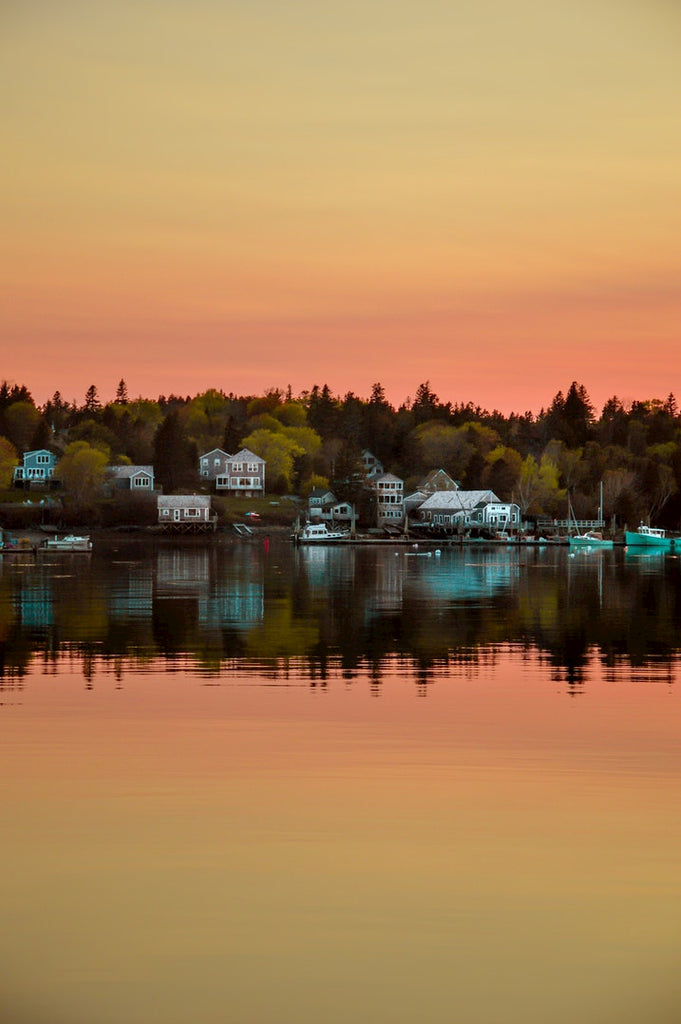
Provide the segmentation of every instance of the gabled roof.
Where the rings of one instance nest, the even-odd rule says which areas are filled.
[[[373,478],[373,483],[386,482],[396,482],[403,483],[402,479],[393,474],[389,473],[384,473],[380,475]]]
[[[38,449],[29,451],[23,453],[23,458],[26,459],[27,457],[41,455],[48,455],[53,458],[57,458],[53,453],[46,449]]]
[[[428,497],[419,507],[419,511],[444,510],[451,512],[455,512],[464,510],[469,511],[476,507],[481,507],[490,502],[499,502],[498,498],[490,489],[484,490],[465,491],[461,490],[436,492]]]
[[[230,456],[231,461],[240,461],[259,462],[264,463],[264,460],[248,449],[243,448],[234,455]]]
[[[210,456],[216,454],[223,456],[226,458],[231,458],[230,454],[219,448],[215,448],[211,450],[200,455],[199,458],[202,459]]]
[[[139,474],[144,473],[150,476],[154,475],[153,465],[111,465],[106,468],[110,475],[123,479],[130,478]]]
[[[419,485],[419,489],[428,493],[432,493],[438,491],[451,491],[459,489],[459,485],[444,469],[440,468],[431,471]]]

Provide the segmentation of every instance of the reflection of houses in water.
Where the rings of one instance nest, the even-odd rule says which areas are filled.
[[[202,625],[214,628],[226,626],[236,630],[247,630],[264,621],[264,590],[262,582],[242,581],[230,581],[229,588],[221,592],[219,591],[199,600],[199,620]]]
[[[146,563],[124,563],[120,565],[112,564],[112,569],[115,573],[113,585],[108,607],[110,616],[114,620],[142,620],[147,619],[151,616],[153,595],[153,575],[151,566]]]
[[[304,570],[308,584],[313,588],[326,588],[336,583],[353,582],[355,578],[356,547],[346,546],[311,545],[296,548],[295,555],[300,565]]]
[[[447,602],[474,601],[510,589],[519,576],[518,560],[506,551],[480,550],[470,547],[460,551],[445,550],[439,557],[409,559],[407,587],[411,585],[424,596]]]
[[[48,628],[55,624],[54,609],[54,599],[51,586],[45,580],[35,585],[23,585],[19,597],[19,604],[20,618],[22,627],[32,629]]]
[[[403,558],[398,552],[393,558],[386,557],[377,559],[374,568],[374,586],[373,591],[367,599],[366,606],[367,614],[399,611],[403,605],[404,586]]]
[[[248,629],[264,620],[264,586],[259,567],[254,579],[253,563],[249,560],[244,562],[237,559],[219,567],[210,548],[195,550],[178,549],[159,552],[157,557],[155,596],[160,599],[196,599],[197,619],[200,626],[212,628],[227,626],[237,629]]]
[[[205,549],[184,550],[180,549],[172,549],[158,551],[156,562],[156,596],[172,597],[176,595],[197,596],[210,586],[210,568],[209,551]]]

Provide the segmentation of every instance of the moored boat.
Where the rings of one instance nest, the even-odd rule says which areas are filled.
[[[625,542],[627,546],[634,546],[651,547],[660,549],[669,550],[674,546],[674,539],[667,536],[665,530],[661,528],[654,528],[641,523],[637,531],[625,531]]]
[[[306,523],[302,530],[298,534],[294,534],[293,539],[298,543],[304,544],[337,542],[350,539],[350,535],[348,531],[337,531],[329,530],[326,523]]]
[[[88,535],[76,535],[70,534],[59,537],[49,538],[43,544],[43,550],[52,551],[83,552],[88,552],[92,550],[92,543]]]
[[[592,530],[582,534],[570,535],[569,542],[570,547],[589,548],[612,549],[614,545],[613,541],[609,539],[604,539],[600,533]]]

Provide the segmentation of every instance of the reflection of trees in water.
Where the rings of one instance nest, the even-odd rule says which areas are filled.
[[[375,548],[315,551],[308,556],[273,544],[267,556],[258,544],[143,552],[138,548],[74,563],[35,564],[0,576],[0,675],[6,679],[23,675],[34,658],[55,664],[64,652],[76,653],[90,679],[97,659],[113,661],[119,681],[127,663],[133,670],[160,656],[169,662],[182,661],[209,675],[253,670],[282,678],[290,672],[321,684],[334,675],[349,680],[367,674],[376,693],[386,669],[409,672],[424,690],[433,678],[453,670],[477,672],[509,644],[541,652],[555,677],[578,685],[595,653],[606,667],[670,664],[679,650],[680,562],[670,558],[647,562],[625,558],[622,552],[575,557],[562,550],[520,552],[506,549],[443,552],[442,558],[408,558],[409,552]]]

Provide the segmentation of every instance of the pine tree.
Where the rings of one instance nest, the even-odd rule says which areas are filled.
[[[198,456],[195,445],[188,441],[184,433],[178,412],[174,411],[168,414],[159,427],[154,440],[154,461],[155,475],[166,493],[171,493],[181,488],[195,485],[198,471]]]
[[[85,410],[91,413],[98,412],[101,408],[101,403],[98,395],[98,391],[96,386],[93,384],[86,390],[84,406]]]
[[[127,386],[124,379],[120,379],[116,393],[115,402],[116,404],[125,405],[128,403],[128,395]]]

